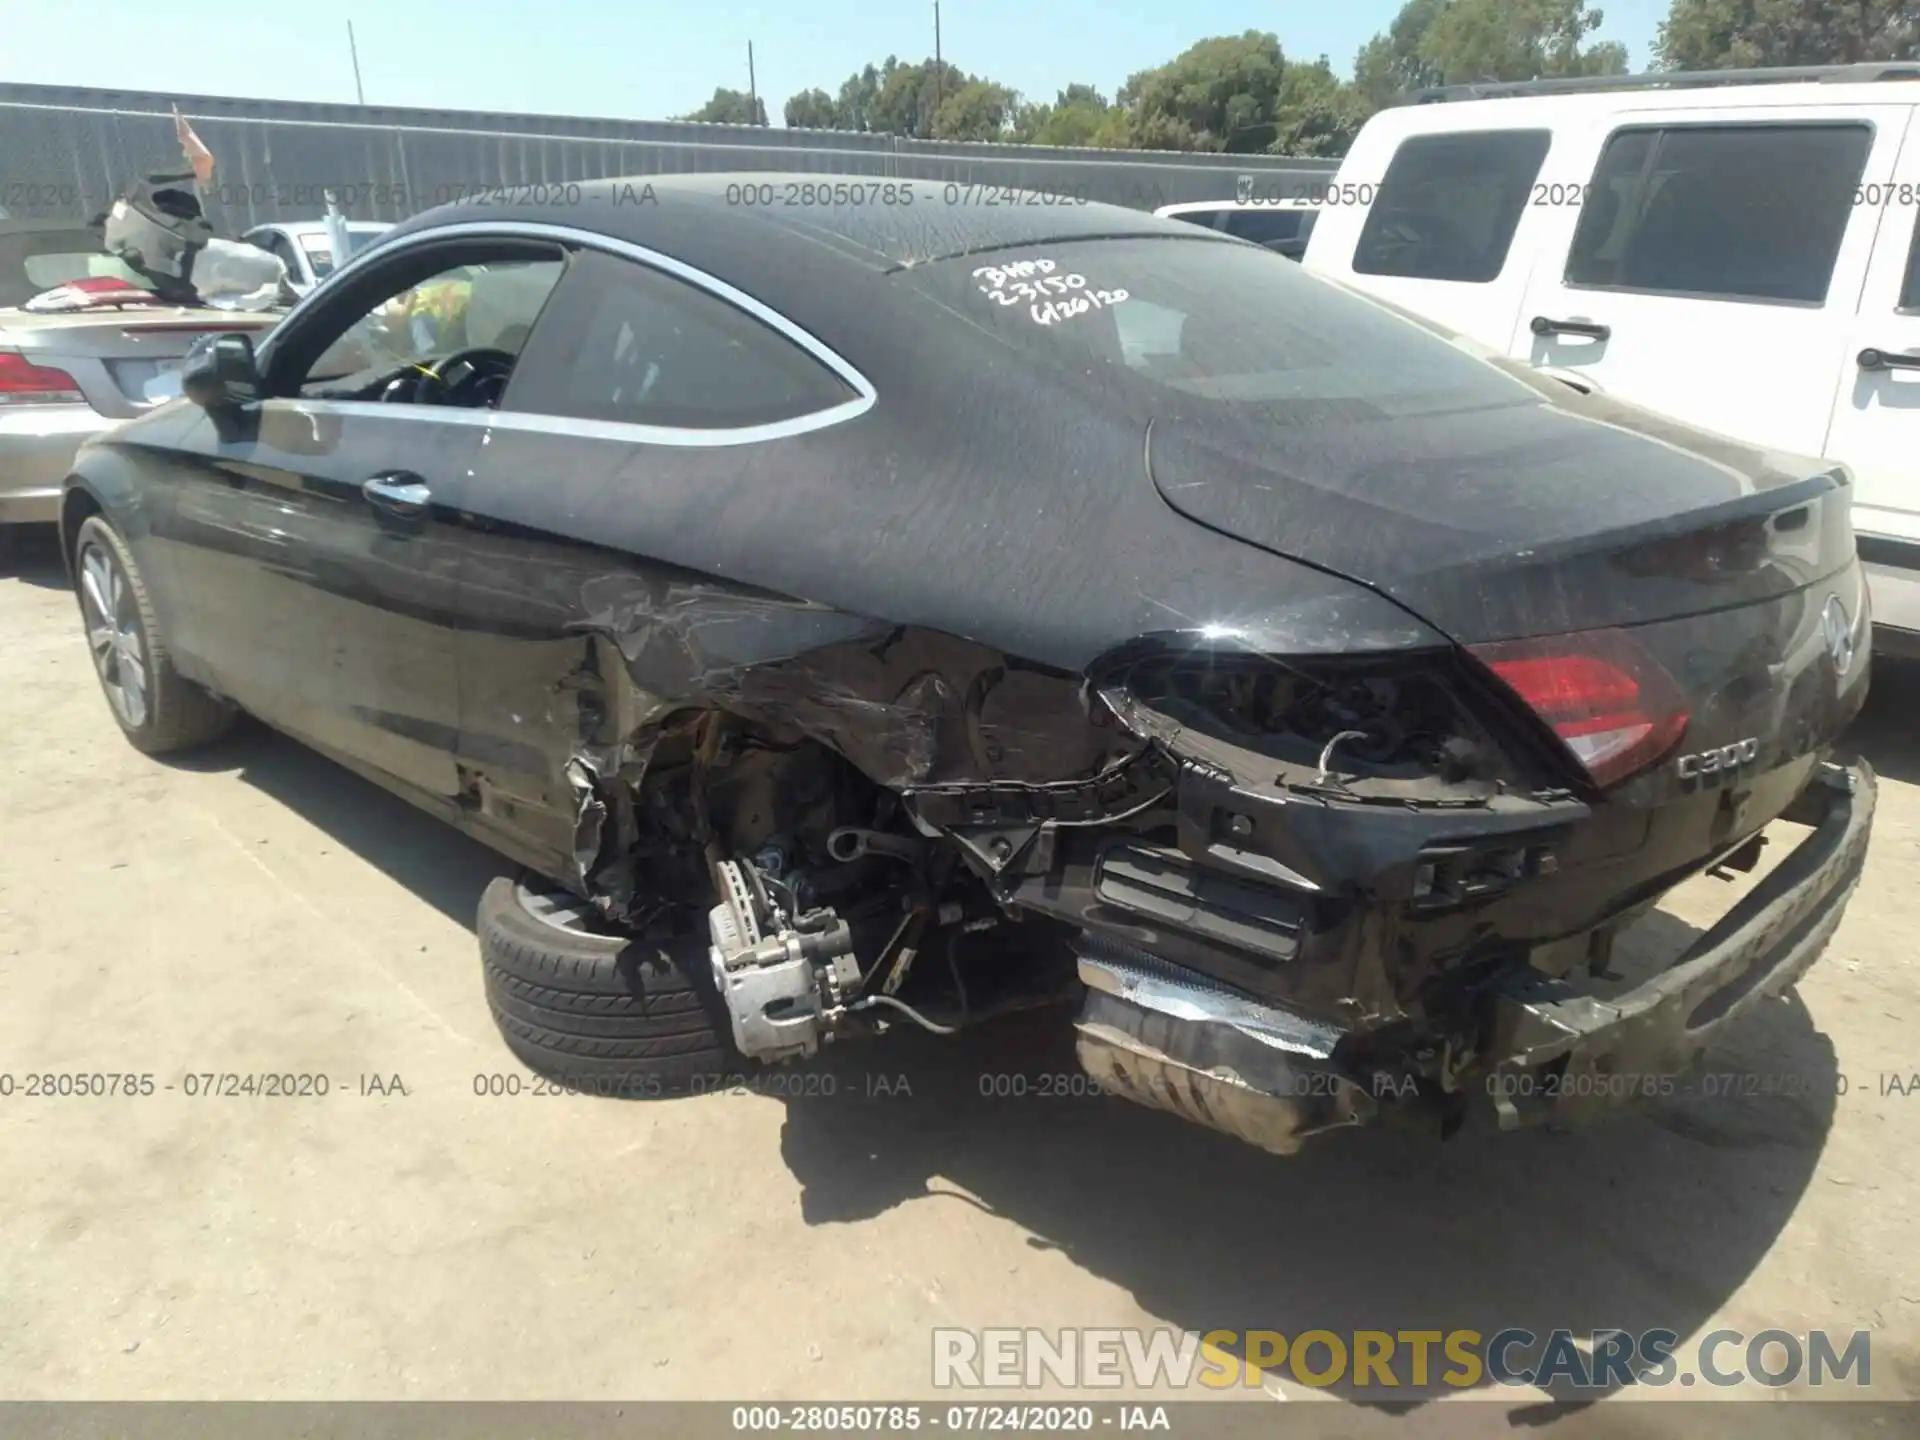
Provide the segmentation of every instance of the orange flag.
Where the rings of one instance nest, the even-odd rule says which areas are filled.
[[[173,108],[175,132],[184,156],[190,164],[197,181],[202,184],[210,183],[215,169],[214,157],[182,115],[176,104]]]

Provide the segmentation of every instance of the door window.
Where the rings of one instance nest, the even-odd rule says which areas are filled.
[[[1872,129],[1863,123],[1746,124],[1631,128],[1614,133],[1603,152],[1579,218],[1565,274],[1569,287],[1661,292],[1804,304],[1823,304],[1872,141]]]
[[[664,427],[717,430],[770,424],[823,411],[858,398],[849,384],[797,344],[718,296],[649,266],[596,251],[578,253],[549,310],[542,315],[504,407],[511,410]]]
[[[1917,212],[1914,231],[1910,241],[1903,281],[1896,307],[1903,312],[1920,312],[1920,212]]]
[[[536,317],[558,281],[564,261],[553,259],[503,259],[423,268],[418,257],[385,270],[390,282],[361,283],[327,312],[322,331],[324,350],[287,382],[276,384],[276,392],[322,398],[485,406],[497,402]],[[453,391],[436,381],[457,375],[471,382]]]
[[[1550,147],[1550,132],[1507,130],[1426,135],[1408,139],[1399,146],[1377,191],[1358,242],[1352,268],[1361,274],[1486,283],[1500,275],[1534,181]]]

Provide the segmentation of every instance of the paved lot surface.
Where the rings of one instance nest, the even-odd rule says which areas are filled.
[[[1884,669],[1857,741],[1883,774],[1882,803],[1865,883],[1826,959],[1707,1066],[1772,1094],[1681,1094],[1604,1129],[1577,1134],[1345,1135],[1286,1162],[1116,1100],[982,1098],[982,1073],[1071,1074],[1071,1047],[1055,1026],[947,1043],[892,1037],[815,1072],[814,1096],[728,1095],[650,1102],[476,1094],[476,1076],[525,1076],[498,1041],[482,999],[470,915],[500,861],[293,742],[256,729],[188,763],[155,763],[121,742],[94,682],[52,547],[35,537],[0,574],[0,1073],[132,1072],[156,1077],[151,1096],[0,1100],[0,1395],[16,1398],[485,1398],[930,1397],[931,1327],[1161,1325],[1192,1329],[1627,1328],[1872,1330],[1875,1396],[1920,1395],[1920,1095],[1884,1094],[1882,1076],[1919,1072],[1920,677]],[[209,1071],[324,1074],[325,1099],[189,1098],[184,1077]],[[1643,1404],[1613,1400],[1576,1423],[1584,1435],[1694,1433]],[[1655,926],[1673,941],[1726,895],[1704,881]],[[1530,1398],[1510,1390],[1484,1399],[1504,1415]]]

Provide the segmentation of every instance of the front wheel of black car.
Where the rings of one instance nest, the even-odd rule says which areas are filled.
[[[234,709],[177,673],[137,565],[125,543],[104,519],[96,515],[83,522],[75,538],[73,572],[91,656],[113,715],[130,742],[143,753],[158,754],[191,748],[217,739],[233,727]]]
[[[495,879],[481,897],[477,924],[488,1003],[508,1047],[532,1070],[569,1089],[634,1098],[675,1093],[742,1067],[708,967],[705,937],[687,936],[664,942],[639,939],[605,924],[585,901],[530,877],[519,880]]]

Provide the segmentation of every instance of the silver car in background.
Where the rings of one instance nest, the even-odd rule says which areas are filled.
[[[0,526],[58,520],[62,485],[81,442],[125,419],[144,413],[177,393],[176,371],[194,340],[210,333],[265,331],[280,318],[279,312],[243,312],[174,305],[159,300],[126,264],[101,252],[99,232],[70,222],[0,219]],[[21,308],[36,296],[67,286],[66,308],[38,311]]]
[[[333,254],[333,243],[324,220],[299,222],[279,222],[260,225],[244,233],[243,240],[275,255],[286,266],[289,283],[298,294],[304,295],[346,260]],[[352,253],[357,254],[392,227],[389,223],[348,221],[346,225]]]

